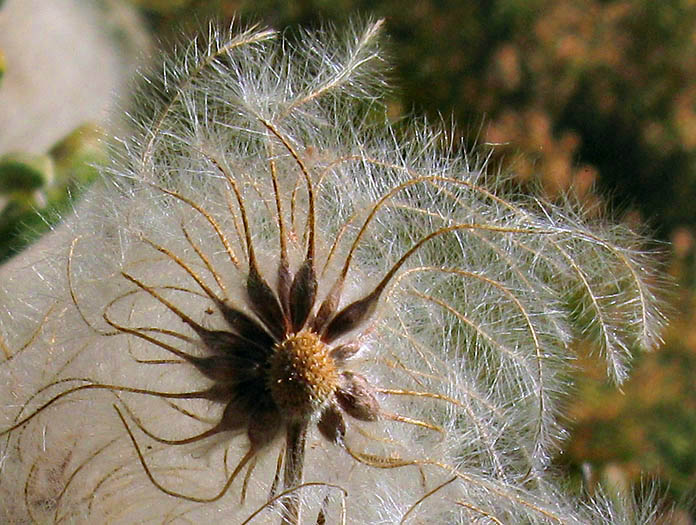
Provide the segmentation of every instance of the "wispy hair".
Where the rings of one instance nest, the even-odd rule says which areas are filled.
[[[140,109],[131,116],[138,132],[116,143],[102,183],[68,220],[58,250],[6,280],[0,332],[3,353],[2,413],[1,497],[10,502],[0,513],[6,521],[143,523],[147,522],[310,523],[593,523],[614,521],[612,511],[567,495],[548,467],[565,434],[562,412],[577,340],[591,341],[601,353],[612,381],[624,381],[634,351],[656,347],[664,321],[659,266],[644,237],[596,213],[590,217],[570,196],[553,202],[518,191],[510,175],[490,172],[485,152],[470,152],[442,128],[420,119],[394,128],[385,116],[385,65],[378,38],[382,22],[366,22],[344,31],[297,32],[294,37],[255,27],[215,30],[181,48],[140,91]]]

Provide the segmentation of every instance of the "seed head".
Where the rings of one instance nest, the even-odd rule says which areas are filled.
[[[293,419],[305,419],[315,414],[335,393],[338,382],[338,372],[332,358],[328,346],[323,343],[316,334],[309,332],[301,332],[289,337],[275,346],[274,351],[270,359],[268,377],[270,392],[276,405],[284,416]]]
[[[3,405],[0,494],[19,506],[6,521],[117,523],[152,522],[309,523],[474,523],[587,523],[602,515],[567,498],[549,478],[549,461],[564,435],[560,415],[574,336],[596,341],[612,375],[621,381],[632,348],[654,346],[663,322],[652,255],[642,247],[642,237],[606,221],[588,222],[572,200],[553,203],[509,191],[512,181],[486,175],[486,163],[425,122],[396,131],[386,119],[378,21],[342,35],[302,32],[293,45],[270,30],[211,31],[206,40],[187,45],[142,92],[143,109],[133,117],[141,131],[114,148],[114,161],[101,186],[68,222],[64,261],[51,257],[37,266],[35,298],[54,298],[42,309],[20,293],[27,280],[24,274],[3,284],[11,317],[1,317],[2,324],[42,312],[35,325],[5,343],[4,399],[23,399]]]

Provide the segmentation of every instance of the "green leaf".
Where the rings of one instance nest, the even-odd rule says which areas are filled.
[[[19,192],[24,193],[30,192],[48,185],[53,181],[54,173],[54,164],[52,159],[46,155],[36,155],[17,152],[15,153],[10,153],[0,157],[0,193],[6,194]]]
[[[57,184],[61,185],[78,183],[85,186],[95,179],[98,173],[97,165],[102,165],[106,162],[107,156],[106,147],[101,139],[103,135],[102,130],[91,124],[84,124],[76,129],[52,147],[49,153],[55,162]]]

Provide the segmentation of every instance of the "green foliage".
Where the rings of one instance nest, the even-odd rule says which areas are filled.
[[[60,219],[60,214],[68,211],[71,202],[97,175],[97,166],[105,161],[106,153],[99,139],[99,131],[90,126],[82,126],[55,145],[46,155],[30,155],[22,152],[6,154],[0,158],[0,240],[0,261],[9,258],[47,230]]]
[[[22,153],[11,153],[0,157],[0,193],[7,195],[26,195],[42,187],[51,184],[54,176],[53,159],[46,155],[33,155]]]

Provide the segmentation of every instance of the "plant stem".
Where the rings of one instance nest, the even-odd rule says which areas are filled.
[[[307,422],[293,422],[288,425],[286,436],[286,446],[284,476],[284,489],[287,490],[302,484],[306,437],[307,426]],[[300,522],[300,508],[301,500],[298,492],[294,492],[286,497],[283,507],[282,525],[298,525]]]

